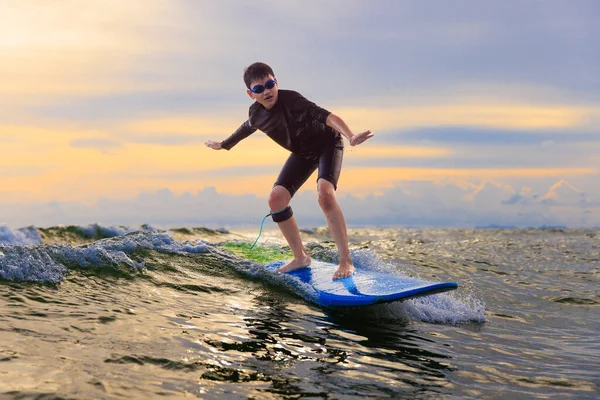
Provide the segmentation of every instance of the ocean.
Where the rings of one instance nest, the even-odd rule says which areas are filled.
[[[356,265],[432,281],[456,281],[459,290],[401,302],[353,309],[329,310],[313,305],[310,292],[291,286],[285,276],[267,272],[258,264],[227,251],[226,244],[253,242],[256,231],[188,227],[173,229],[86,226],[11,229],[0,225],[0,399],[110,399],[125,398],[290,399],[307,398],[340,399],[386,398],[593,399],[600,397],[600,229],[349,229],[352,256]],[[336,251],[326,228],[303,229],[302,236],[313,259],[336,261]],[[266,249],[285,252],[285,244],[277,231],[266,231],[258,243]]]

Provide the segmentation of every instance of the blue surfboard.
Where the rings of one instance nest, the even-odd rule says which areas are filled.
[[[382,272],[373,271],[357,267],[353,275],[346,278],[333,280],[332,277],[338,265],[313,260],[310,267],[291,271],[286,274],[313,288],[316,294],[315,302],[320,306],[332,308],[337,307],[362,306],[397,301],[449,291],[457,289],[458,285],[454,282],[431,283],[412,278],[400,276]],[[282,260],[265,265],[270,270],[275,270],[285,264]]]

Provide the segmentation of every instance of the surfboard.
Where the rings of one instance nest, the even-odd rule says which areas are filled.
[[[336,264],[329,263],[313,260],[310,267],[295,270],[285,273],[294,279],[313,288],[316,294],[315,302],[319,305],[327,308],[362,306],[406,300],[412,298],[440,293],[457,289],[458,285],[454,282],[448,282],[432,283],[412,278],[388,273],[369,270],[357,267],[353,275],[345,278],[333,280],[332,277],[337,268]],[[282,261],[276,261],[265,265],[267,269],[274,271],[286,263]]]

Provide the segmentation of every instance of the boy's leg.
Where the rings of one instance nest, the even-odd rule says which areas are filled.
[[[279,228],[289,245],[295,258],[289,263],[278,269],[280,273],[309,266],[311,261],[302,242],[297,224],[293,214],[289,219],[277,223]],[[292,196],[286,188],[282,186],[276,185],[271,192],[269,199],[269,206],[272,212],[277,212],[286,208],[291,200]]]
[[[335,195],[336,186],[340,176],[343,158],[343,141],[341,136],[338,132],[327,144],[319,160],[318,191],[319,203],[326,217],[330,231],[336,244],[339,254],[339,265],[337,271],[333,274],[333,279],[341,278],[349,276],[354,272],[354,267],[350,256],[346,225],[344,217]]]
[[[333,279],[343,278],[352,275],[354,271],[354,267],[350,256],[346,224],[344,217],[335,195],[335,188],[333,184],[327,180],[322,178],[318,180],[318,195],[319,203],[326,217],[330,231],[336,244],[339,255],[339,265],[337,271],[333,274]]]
[[[317,168],[317,163],[303,158],[293,154],[291,154],[281,170],[274,187],[269,197],[269,206],[272,212],[279,212],[287,207],[295,193]],[[289,218],[277,224],[289,245],[294,255],[294,259],[289,263],[278,269],[280,272],[284,272],[304,267],[310,265],[311,261],[304,247],[300,237],[300,233],[294,215]]]

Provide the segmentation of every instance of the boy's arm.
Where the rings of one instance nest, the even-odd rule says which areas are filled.
[[[354,134],[343,120],[339,117],[332,113],[330,113],[326,120],[326,125],[334,129],[344,135],[350,142],[351,146],[355,146],[360,144],[372,137],[374,134],[369,130],[362,132],[358,134]]]
[[[257,130],[256,128],[252,127],[249,120],[241,125],[231,136],[221,142],[217,142],[212,140],[205,141],[206,146],[216,150],[224,149],[229,150],[238,143],[249,136]]]
[[[318,106],[305,98],[297,92],[289,91],[290,95],[293,96],[293,100],[294,108],[298,113],[303,114],[309,118],[318,122],[323,123],[344,135],[350,142],[351,146],[355,146],[362,143],[374,135],[369,131],[362,132],[355,135],[341,118]]]

